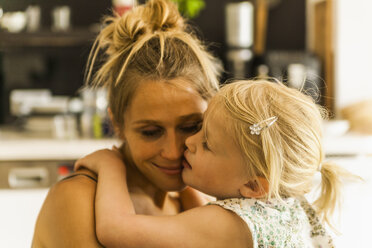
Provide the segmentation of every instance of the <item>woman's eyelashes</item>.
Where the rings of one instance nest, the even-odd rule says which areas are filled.
[[[159,138],[166,132],[165,128],[161,127],[153,126],[155,127],[149,127],[139,128],[138,131],[140,135],[148,139],[155,139]],[[201,129],[202,123],[203,122],[200,121],[189,124],[182,125],[176,128],[182,133],[185,134],[192,134],[196,133]]]
[[[164,132],[162,128],[153,128],[149,129],[146,129],[140,130],[140,134],[144,137],[146,138],[153,139],[160,137]]]

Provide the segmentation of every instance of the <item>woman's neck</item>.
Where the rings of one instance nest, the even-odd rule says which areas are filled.
[[[127,176],[127,182],[130,193],[137,193],[144,194],[149,197],[158,208],[162,209],[167,198],[168,194],[166,191],[160,189],[151,182],[144,176],[131,159],[129,155],[124,155],[124,161],[126,166]]]
[[[166,199],[167,193],[167,192],[162,190],[157,187],[151,182],[140,172],[136,166],[132,164],[127,166],[127,181],[128,187],[131,193],[143,193],[147,195],[147,196],[151,198],[157,207],[162,208]]]

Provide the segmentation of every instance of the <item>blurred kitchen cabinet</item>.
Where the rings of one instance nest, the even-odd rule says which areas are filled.
[[[4,32],[0,32],[0,51],[7,51],[11,49],[22,49],[37,48],[54,47],[58,47],[62,48],[67,47],[78,46],[90,44],[94,39],[96,33],[92,32],[87,29],[76,29],[71,31],[65,32],[53,32],[49,31],[27,32],[16,33]]]
[[[334,9],[334,5],[333,0],[307,0],[307,18],[308,36],[307,45],[309,50],[318,56],[321,61],[326,88],[325,86],[325,105],[330,111],[334,112],[334,63]]]
[[[10,117],[9,98],[12,91],[18,89],[50,89],[53,94],[60,95],[73,96],[77,94],[77,90],[83,85],[85,65],[96,34],[95,32],[83,28],[79,29],[73,29],[67,32],[54,32],[47,30],[43,30],[35,32],[24,32],[16,33],[0,32],[0,124],[6,124],[12,121],[13,117]]]
[[[34,31],[30,31],[25,29],[15,33],[11,33],[0,30],[0,124],[9,124],[13,119],[9,112],[9,96],[11,91],[15,89],[49,89],[56,95],[73,96],[77,94],[77,90],[83,85],[85,65],[89,54],[90,49],[96,35],[100,28],[99,21],[105,15],[111,13],[112,0],[91,1],[87,0],[66,0],[62,1],[54,0],[47,1],[41,0],[19,0],[15,1],[0,1],[1,7],[4,13],[11,12],[25,11],[31,6],[37,6],[40,10],[40,25],[38,29]],[[67,6],[70,10],[70,26],[68,30],[53,32],[53,17],[54,10],[61,6]]]
[[[340,110],[349,105],[366,100],[372,100],[372,85],[370,77],[366,75],[372,67],[372,33],[370,26],[372,19],[370,12],[372,5],[372,1],[360,0],[351,1],[347,0],[307,0],[307,12],[308,32],[307,47],[321,58],[323,63],[324,79],[327,86],[326,93],[326,106],[334,113],[336,118],[341,117]]]

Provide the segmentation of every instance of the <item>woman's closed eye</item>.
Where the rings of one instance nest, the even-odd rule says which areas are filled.
[[[160,137],[163,133],[163,129],[159,128],[156,128],[152,129],[144,129],[140,131],[140,134],[146,138],[156,138]]]

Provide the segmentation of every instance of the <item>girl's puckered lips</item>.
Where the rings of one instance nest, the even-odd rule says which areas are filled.
[[[185,158],[182,162],[183,167],[188,169],[192,169],[191,165],[190,165],[186,159]]]

